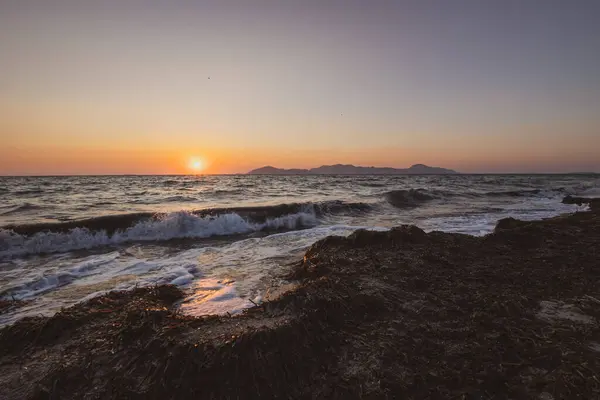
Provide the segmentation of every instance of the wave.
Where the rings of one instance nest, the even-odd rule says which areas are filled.
[[[489,197],[553,197],[570,192],[565,188],[550,188],[548,189],[528,189],[518,190],[498,191],[488,192],[484,193],[484,196]]]
[[[113,205],[117,204],[117,203],[109,201],[100,201],[93,204],[91,205],[94,207],[105,206],[109,205]]]
[[[165,214],[137,213],[105,216],[65,222],[5,226],[0,232],[0,256],[68,251],[78,249],[84,249],[133,241],[158,241],[182,238],[200,238],[249,233],[266,230],[292,230],[318,225],[320,217],[332,214],[343,214],[366,213],[374,207],[365,203],[348,203],[341,201],[326,201],[319,203],[290,203],[268,206],[229,208],[221,208],[193,211],[182,211]]]
[[[40,188],[36,188],[38,189],[27,189],[14,192],[15,195],[22,195],[39,194],[44,193],[44,190]]]
[[[508,190],[503,191],[481,192],[477,192],[466,190],[456,190],[452,191],[432,189],[409,189],[393,190],[382,194],[389,203],[398,208],[411,208],[416,207],[435,199],[442,199],[462,197],[467,198],[510,198],[523,197],[554,198],[560,196],[564,196],[564,194],[573,192],[573,190],[562,188],[536,189]]]
[[[379,182],[361,182],[360,184],[361,186],[370,187],[384,187],[389,185],[387,183]]]
[[[600,196],[600,188],[596,187],[589,187],[582,190],[578,190],[576,194],[577,194],[581,196]]]
[[[542,192],[541,189],[528,189],[526,190],[503,191],[496,191],[488,192],[484,193],[484,196],[491,197],[523,197],[540,194]]]
[[[224,213],[235,213],[255,222],[264,222],[272,218],[277,218],[284,215],[299,213],[309,213],[319,217],[334,214],[343,214],[364,213],[370,211],[374,207],[370,204],[357,202],[346,202],[339,200],[331,200],[322,202],[310,203],[286,203],[273,205],[246,207],[223,208],[219,208],[203,210],[197,212],[198,214],[211,215],[218,215]]]
[[[337,200],[314,203],[285,203],[276,205],[245,207],[217,208],[188,211],[189,213],[200,217],[214,217],[225,214],[236,214],[253,223],[263,223],[270,219],[282,217],[286,215],[301,213],[309,213],[319,217],[328,214],[363,213],[372,210],[372,205],[365,203],[349,203]],[[125,230],[142,221],[161,218],[161,214],[146,212],[136,212],[138,213],[119,214],[60,222],[13,225],[4,226],[4,230],[10,230],[20,235],[29,236],[42,232],[66,233],[77,228],[93,231],[104,231],[111,236],[115,232]]]
[[[25,236],[30,236],[42,232],[64,233],[78,228],[82,229],[86,229],[90,231],[104,231],[111,234],[119,230],[123,230],[144,219],[150,218],[155,214],[151,213],[132,213],[128,214],[120,214],[103,216],[84,219],[61,222],[41,223],[3,226],[4,231],[11,231],[17,234]]]
[[[179,196],[174,196],[155,198],[149,198],[145,197],[141,199],[133,200],[129,201],[130,205],[131,204],[154,205],[167,203],[180,202],[199,202],[198,198],[188,196],[184,196],[178,195]]]
[[[124,230],[119,230],[109,235],[105,230],[93,231],[87,228],[75,228],[67,232],[39,232],[31,236],[22,235],[10,230],[4,229],[0,230],[0,257],[4,258],[32,254],[61,252],[113,245],[129,242],[150,241],[162,241],[174,239],[195,238],[206,238],[214,236],[223,236],[256,232],[267,230],[291,230],[314,226],[318,224],[317,216],[309,212],[301,212],[268,219],[261,223],[252,222],[235,213],[229,213],[216,216],[199,216],[189,212],[182,211],[161,215],[151,219],[141,221]]]
[[[397,208],[411,208],[416,207],[422,204],[431,200],[435,199],[436,197],[424,189],[407,189],[405,190],[395,190],[384,193],[386,200],[393,206]]]
[[[246,192],[245,190],[241,189],[237,188],[239,189],[218,189],[213,191],[212,194],[215,195],[219,195],[238,194],[242,194]]]
[[[66,185],[68,186],[63,186],[57,187],[52,189],[51,192],[55,193],[59,193],[70,192],[76,189],[71,186]],[[90,191],[95,191],[103,189],[101,188],[86,188],[85,190],[89,192]],[[48,184],[44,185],[47,186],[51,186]],[[38,192],[42,194],[43,191]]]
[[[199,183],[196,181],[182,181],[184,182],[180,182],[179,188],[189,188],[197,185]]]
[[[162,198],[160,202],[193,202],[198,201],[198,199],[193,197],[185,196],[172,196],[163,199]]]
[[[103,255],[96,255],[92,258],[79,262],[74,266],[66,270],[60,270],[54,273],[47,273],[41,276],[37,276],[26,282],[13,286],[6,287],[0,290],[0,297],[9,295],[14,298],[21,299],[31,298],[59,287],[67,285],[79,278],[95,274],[98,269],[103,266],[118,258],[119,254],[118,251]]]
[[[345,214],[366,213],[372,210],[374,206],[371,204],[360,202],[347,202],[335,200],[333,201],[327,201],[314,204],[316,214],[320,216],[322,215],[337,214]]]
[[[8,215],[12,215],[16,214],[35,210],[44,209],[45,207],[28,203],[23,204],[15,207],[7,211],[1,212],[0,215],[4,216]]]

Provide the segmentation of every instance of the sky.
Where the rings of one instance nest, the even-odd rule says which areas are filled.
[[[600,171],[600,1],[510,0],[364,0],[241,1],[144,0],[0,0],[0,175],[109,174],[157,174],[190,173],[200,166],[203,173],[240,173],[266,165],[303,168],[336,163],[399,167],[420,163],[456,169],[461,172],[547,172]]]

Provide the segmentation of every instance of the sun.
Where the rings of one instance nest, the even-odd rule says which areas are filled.
[[[203,159],[199,157],[191,157],[188,161],[188,168],[193,171],[197,173],[203,171],[205,167],[205,163]]]

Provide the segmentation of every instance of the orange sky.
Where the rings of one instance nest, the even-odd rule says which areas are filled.
[[[87,148],[78,146],[62,147],[43,145],[18,149],[4,148],[0,149],[0,171],[7,175],[68,175],[76,171],[80,174],[182,174],[197,173],[189,165],[191,159],[198,158],[204,163],[202,173],[215,174],[244,173],[259,166],[272,165],[284,168],[308,168],[335,162],[369,166],[382,166],[407,167],[415,163],[423,163],[453,168],[462,172],[482,172],[482,165],[486,166],[488,172],[540,172],[540,165],[547,172],[569,172],[552,166],[569,163],[571,158],[577,158],[581,167],[570,171],[584,171],[597,160],[592,150],[584,157],[576,150],[563,149],[559,152],[548,148],[533,155],[526,151],[509,155],[501,149],[495,152],[491,150],[484,153],[458,149],[449,153],[446,148],[428,149],[375,148],[346,150],[299,148],[295,149],[277,148],[232,148],[224,149],[193,147],[182,149],[173,148],[121,149]],[[507,162],[513,168],[506,168]]]
[[[321,2],[205,1],[201,2],[157,1],[150,7],[143,1],[77,2],[32,0],[0,3],[0,175],[105,174],[157,174],[190,173],[189,157],[206,158],[206,173],[240,173],[266,165],[303,168],[338,163],[372,166],[407,167],[417,162],[465,172],[543,172],[600,171],[600,34],[594,10],[564,2],[533,6],[515,1],[515,7],[485,2],[377,2],[333,1]]]

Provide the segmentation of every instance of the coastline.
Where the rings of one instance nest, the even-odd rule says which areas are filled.
[[[413,226],[402,226],[386,232],[357,231],[347,238],[329,237],[314,244],[288,278],[298,284],[294,289],[237,316],[212,316],[197,318],[182,315],[172,307],[184,294],[172,285],[110,293],[62,311],[52,317],[27,318],[0,330],[0,398],[7,398],[241,398],[491,398],[595,398],[600,396],[600,272],[597,249],[600,238],[600,200],[572,199],[589,205],[591,210],[539,221],[500,220],[493,233],[483,237],[437,232],[427,233]]]

